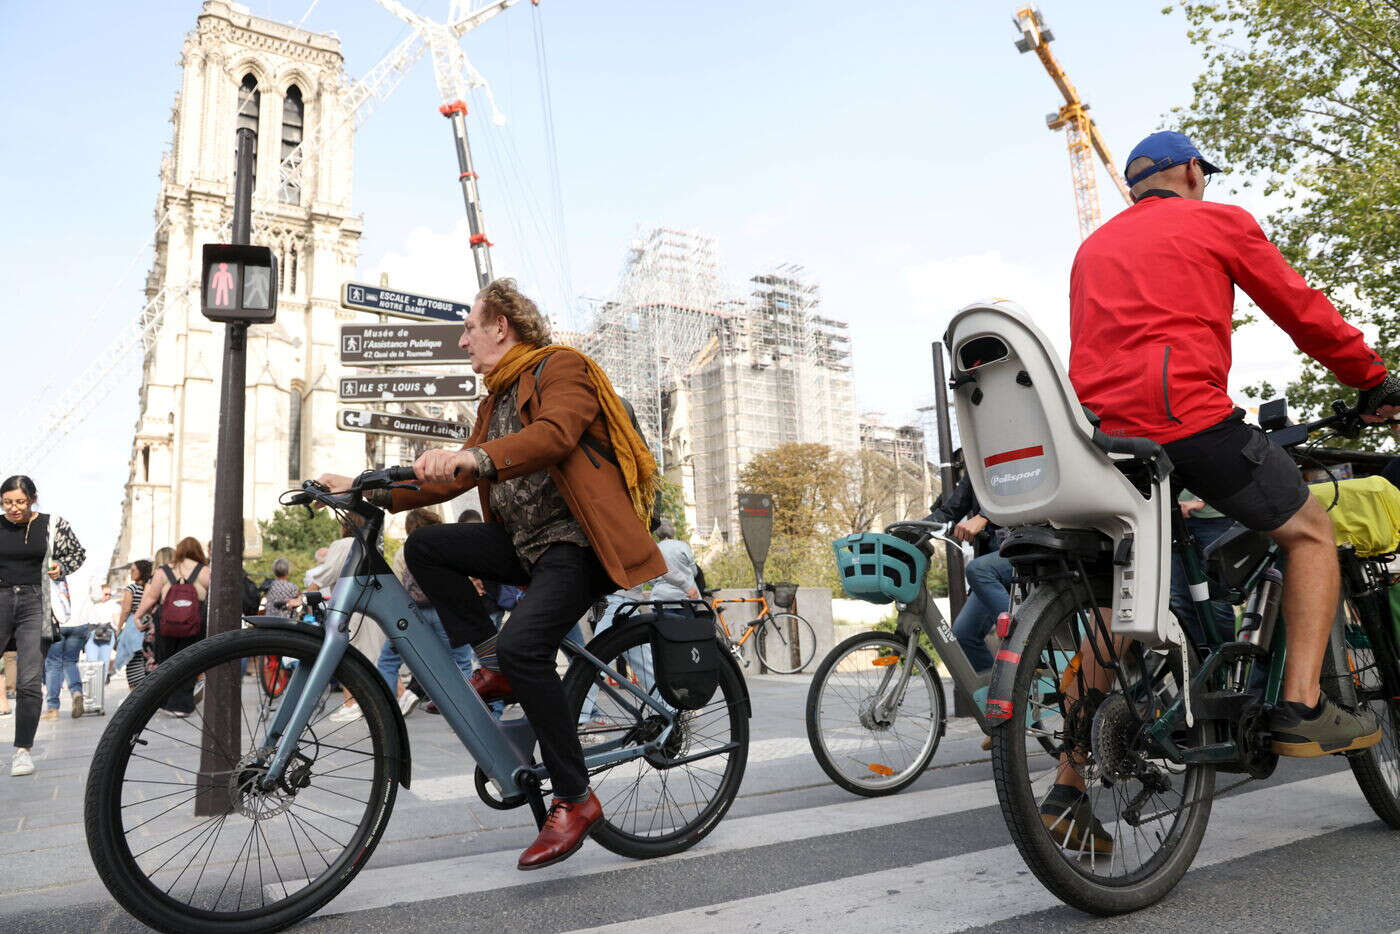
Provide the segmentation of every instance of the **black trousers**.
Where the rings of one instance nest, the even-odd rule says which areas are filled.
[[[154,653],[158,666],[164,663],[181,650],[202,641],[205,636],[203,631],[187,637],[173,637],[160,635],[158,627],[154,642]],[[196,707],[194,695],[196,680],[181,683],[174,689],[163,704],[163,708],[170,711],[189,714],[194,712]]]
[[[504,527],[498,523],[455,523],[422,527],[410,535],[403,549],[411,573],[437,609],[452,646],[481,643],[498,633],[489,615],[494,606],[477,594],[468,576],[529,587],[500,631],[496,649],[499,663],[534,731],[556,795],[575,798],[590,787],[574,714],[568,708],[556,668],[556,652],[567,634],[596,598],[617,589],[592,549],[564,542],[550,546],[531,568],[524,567]]]
[[[12,637],[16,643],[17,658],[16,711],[14,742],[16,748],[31,748],[39,720],[43,689],[44,655],[41,646],[43,631],[41,587],[48,586],[47,581],[40,585],[0,586],[0,645],[7,644]]]

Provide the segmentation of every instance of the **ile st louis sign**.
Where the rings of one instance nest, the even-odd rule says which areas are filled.
[[[338,396],[343,401],[402,401],[473,400],[480,396],[478,377],[473,374],[450,376],[425,376],[413,374],[368,375],[340,378]]]
[[[343,409],[338,412],[337,427],[341,430],[367,433],[417,437],[443,441],[464,441],[468,434],[467,426],[455,422],[411,416],[376,413],[355,409]]]
[[[426,365],[463,364],[468,361],[467,351],[457,345],[463,331],[461,325],[441,324],[418,324],[414,325],[341,325],[340,363],[350,366],[371,366],[401,364]]]

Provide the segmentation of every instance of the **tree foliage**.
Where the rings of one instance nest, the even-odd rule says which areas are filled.
[[[1179,4],[1189,24],[1188,38],[1203,49],[1206,70],[1195,81],[1191,108],[1176,111],[1181,128],[1239,179],[1239,187],[1261,186],[1264,194],[1279,199],[1283,206],[1267,217],[1266,226],[1286,258],[1316,287],[1324,290],[1354,324],[1372,326],[1379,337],[1373,346],[1390,365],[1400,363],[1400,275],[1400,176],[1394,170],[1400,159],[1400,4],[1390,0],[1204,0]],[[1333,399],[1356,396],[1317,363],[1305,359],[1300,378],[1286,388],[1292,406],[1308,414],[1320,414]]]
[[[772,494],[774,501],[774,536],[803,540],[827,534],[833,528],[833,520],[843,485],[843,466],[839,457],[826,445],[807,443],[787,443],[756,455],[739,471],[740,490]]]
[[[685,540],[690,537],[690,529],[686,520],[683,490],[680,484],[662,477],[658,479],[659,500],[659,514],[672,522],[678,539]]]

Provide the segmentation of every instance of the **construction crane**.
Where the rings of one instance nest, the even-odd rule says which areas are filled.
[[[1057,113],[1047,114],[1046,124],[1053,132],[1065,128],[1080,238],[1084,239],[1100,225],[1102,217],[1094,164],[1094,153],[1101,160],[1126,203],[1132,204],[1127,186],[1115,168],[1112,156],[1100,131],[1088,113],[1089,107],[1081,98],[1049,47],[1054,38],[1037,7],[1029,5],[1016,10],[1014,24],[1023,37],[1014,43],[1020,53],[1034,51],[1064,98],[1065,103]]]

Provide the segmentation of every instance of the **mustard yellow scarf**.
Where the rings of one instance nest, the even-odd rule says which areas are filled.
[[[494,393],[515,383],[523,373],[534,367],[547,356],[558,353],[573,353],[583,361],[588,378],[600,406],[610,443],[619,464],[628,493],[638,517],[644,527],[649,527],[658,481],[655,459],[634,427],[621,400],[604,370],[587,355],[573,348],[560,345],[539,346],[520,343],[511,348],[484,379],[488,391]]]

